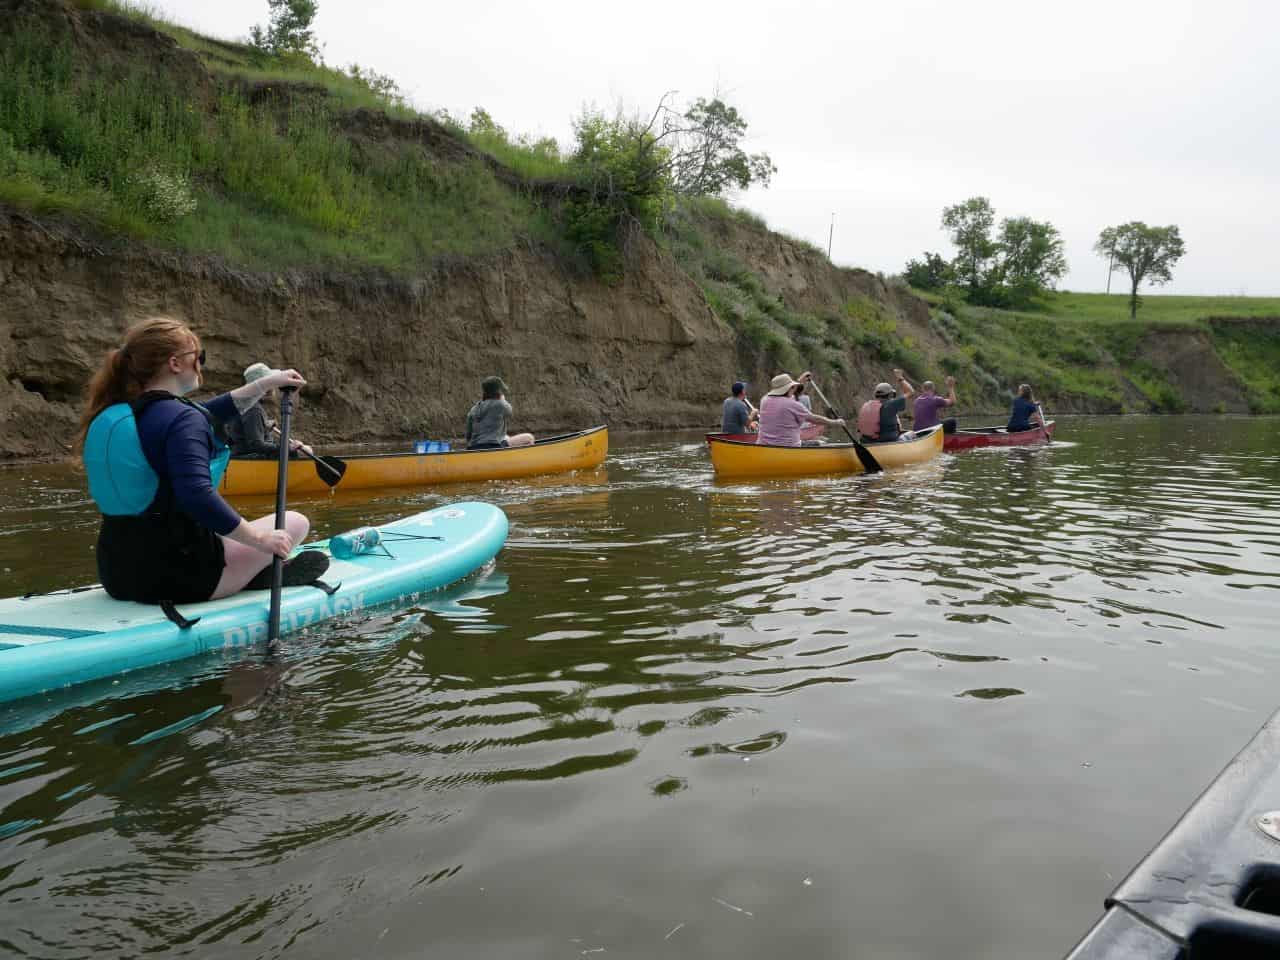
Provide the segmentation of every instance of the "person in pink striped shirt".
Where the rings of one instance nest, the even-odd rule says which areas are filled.
[[[796,447],[801,445],[801,431],[805,423],[817,423],[829,426],[845,426],[845,420],[828,418],[814,413],[796,399],[796,395],[813,377],[807,370],[798,380],[794,380],[786,372],[774,377],[771,382],[771,388],[760,403],[759,432],[756,442],[760,444]]]

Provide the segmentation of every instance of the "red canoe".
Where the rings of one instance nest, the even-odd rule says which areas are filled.
[[[816,440],[822,436],[826,429],[825,425],[819,424],[810,424],[801,430],[801,442]],[[707,435],[718,439],[742,442],[755,442],[759,434],[729,434],[716,433]]]
[[[1047,421],[1045,426],[1029,430],[1010,433],[1003,427],[976,428],[958,431],[944,436],[944,451],[951,452],[979,447],[998,446],[1016,446],[1046,443],[1050,441],[1055,427],[1055,421]]]

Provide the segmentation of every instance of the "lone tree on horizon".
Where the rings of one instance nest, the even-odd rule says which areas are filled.
[[[1105,228],[1101,232],[1094,248],[1100,256],[1111,258],[1111,271],[1126,270],[1132,283],[1129,302],[1131,319],[1136,319],[1136,312],[1141,303],[1138,293],[1139,285],[1145,281],[1159,286],[1172,280],[1172,268],[1185,253],[1185,247],[1177,226],[1151,227],[1140,221],[1134,221],[1118,226]]]

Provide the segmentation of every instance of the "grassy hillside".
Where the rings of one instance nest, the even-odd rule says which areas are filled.
[[[437,256],[481,254],[555,233],[536,198],[499,182],[487,157],[431,118],[421,117],[339,71],[296,62],[287,68],[244,45],[209,38],[105,0],[79,0],[87,30],[74,30],[55,3],[33,4],[0,37],[0,200],[37,213],[63,213],[113,232],[257,267],[336,265],[411,272]],[[556,172],[556,163],[507,144],[504,159],[547,178]],[[452,156],[424,148],[413,137],[453,139]],[[391,137],[358,111],[374,109],[399,126]]]
[[[1188,296],[1145,295],[1136,322],[1159,325],[1184,323],[1197,324],[1209,317],[1221,316],[1242,317],[1280,317],[1280,297]],[[1059,292],[1052,295],[1043,305],[1043,313],[1056,318],[1094,322],[1130,323],[1127,295]]]
[[[934,320],[954,349],[938,359],[952,372],[967,374],[999,395],[1014,381],[1031,382],[1040,393],[1079,408],[1110,412],[1182,412],[1193,405],[1160,357],[1161,341],[1202,336],[1206,347],[1243,386],[1251,413],[1280,413],[1280,298],[1146,296],[1137,320],[1130,320],[1125,295],[1053,293],[1030,311],[1010,311],[945,302],[935,294],[917,292],[932,304]]]

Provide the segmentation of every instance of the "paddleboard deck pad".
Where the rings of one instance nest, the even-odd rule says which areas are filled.
[[[265,642],[271,591],[247,591],[220,600],[178,605],[178,612],[194,625],[181,630],[158,606],[114,600],[97,586],[0,601],[0,703],[187,657]],[[331,562],[323,581],[335,588],[332,595],[315,586],[285,587],[281,597],[281,635],[368,608],[406,600],[455,582],[492,560],[506,541],[508,521],[501,509],[486,503],[464,501],[379,525],[383,543],[378,550]],[[328,541],[305,544],[305,549],[328,550]]]

